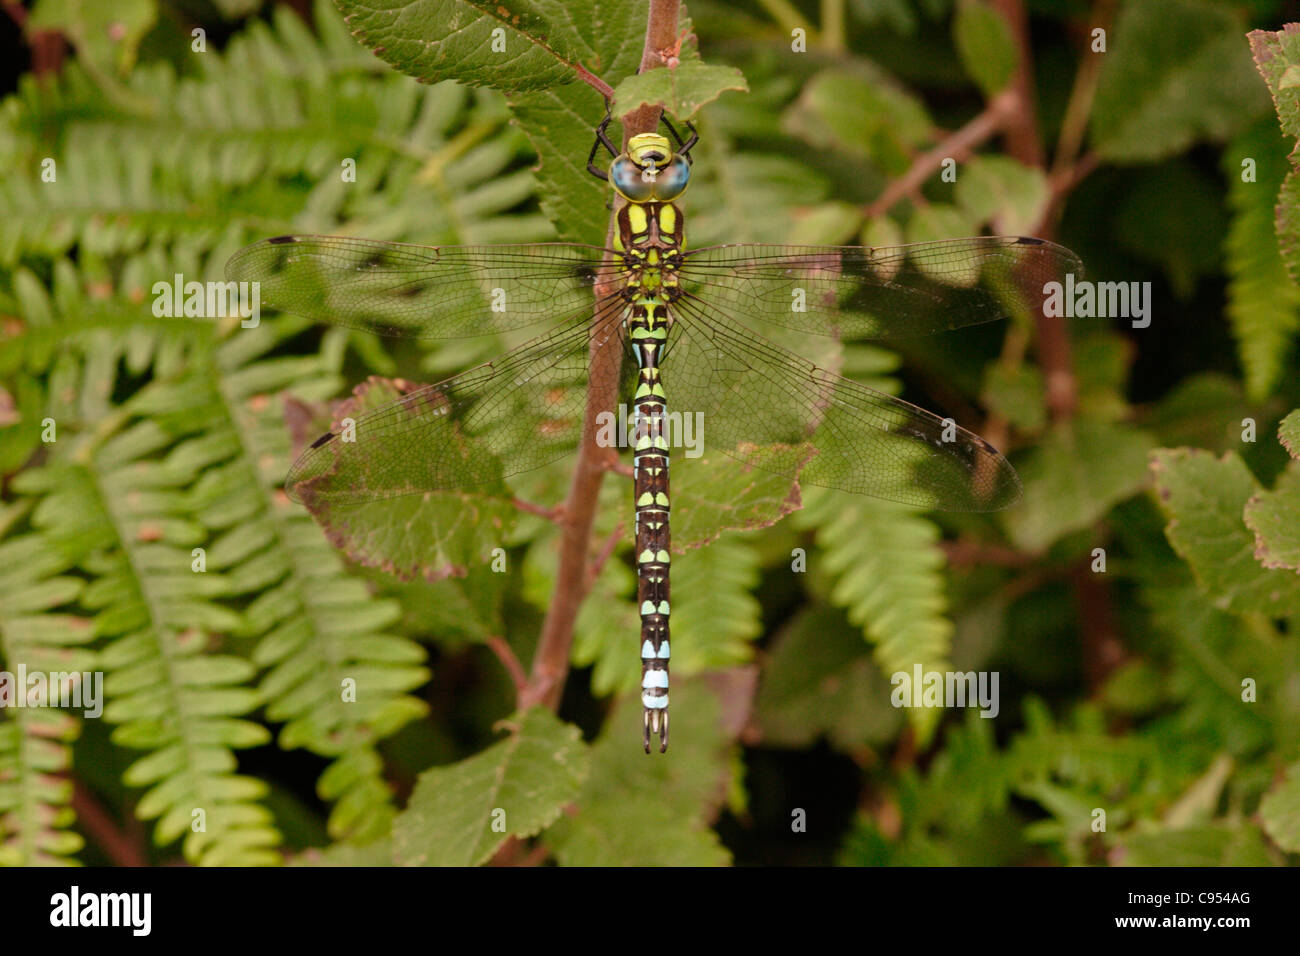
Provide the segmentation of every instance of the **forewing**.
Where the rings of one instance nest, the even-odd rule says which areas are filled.
[[[389,336],[448,338],[482,335],[522,328],[571,313],[593,302],[593,289],[599,282],[620,281],[617,266],[603,264],[603,248],[563,243],[486,246],[429,246],[343,237],[302,235],[277,237],[252,244],[233,255],[226,265],[227,280],[258,283],[259,304],[321,321]]]
[[[1053,243],[1026,237],[979,237],[887,247],[792,246],[744,244],[707,247],[686,254],[680,272],[685,290],[731,314],[805,332],[855,339],[885,339],[924,335],[996,320],[1018,312],[1031,315],[1041,308],[1045,285],[1070,273],[1081,277],[1083,267],[1074,252]]]

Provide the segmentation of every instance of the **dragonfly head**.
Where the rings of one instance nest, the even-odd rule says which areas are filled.
[[[682,194],[689,182],[690,168],[688,160],[683,156],[675,154],[667,138],[657,133],[645,133],[632,136],[624,153],[615,159],[611,165],[609,178],[618,194],[632,203],[659,202],[671,202]]]

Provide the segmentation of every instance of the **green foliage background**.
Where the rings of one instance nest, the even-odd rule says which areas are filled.
[[[1300,457],[1295,173],[1300,44],[1281,29],[1289,3],[1132,0],[1115,4],[1032,3],[1032,86],[1049,158],[1063,127],[1084,135],[1045,170],[1011,158],[996,139],[885,211],[871,204],[923,154],[986,107],[1015,75],[1016,45],[998,13],[976,0],[694,3],[679,70],[635,77],[646,17],[640,0],[521,3],[506,40],[525,50],[504,69],[489,53],[496,4],[441,0],[317,3],[307,23],[289,8],[236,2],[80,4],[48,0],[29,11],[24,42],[35,51],[57,30],[68,46],[56,69],[18,74],[0,105],[0,658],[3,669],[104,671],[107,702],[102,721],[47,707],[0,709],[0,864],[170,862],[479,864],[494,859],[569,864],[1286,864],[1300,854]],[[888,349],[847,343],[843,363],[855,378],[1001,432],[1026,486],[1023,502],[998,516],[923,515],[877,501],[804,489],[798,511],[778,492],[683,462],[681,532],[708,544],[674,559],[673,747],[666,758],[641,754],[630,539],[607,562],[579,616],[568,689],[559,713],[515,710],[513,685],[488,643],[503,638],[527,666],[554,585],[557,529],[536,514],[515,515],[504,576],[476,566],[464,578],[406,582],[348,563],[282,490],[296,408],[337,398],[372,373],[431,382],[501,351],[503,340],[400,345],[280,316],[243,330],[237,320],[154,318],[152,285],[175,276],[219,280],[226,258],[249,240],[287,232],[339,233],[435,244],[603,239],[607,193],[581,169],[604,105],[572,72],[576,61],[616,86],[619,111],[646,100],[700,117],[695,181],[685,202],[692,245],[739,240],[871,244],[1046,229],[1081,254],[1092,279],[1153,283],[1152,326],[1082,318],[1070,324],[1076,409],[1052,415],[1033,328],[1017,323]],[[891,707],[889,675],[913,664],[1000,673],[999,717]],[[613,478],[603,488],[596,542],[628,519],[629,489]],[[521,477],[520,495],[553,505],[567,486],[565,465]],[[338,688],[350,678],[365,692],[344,704]]]

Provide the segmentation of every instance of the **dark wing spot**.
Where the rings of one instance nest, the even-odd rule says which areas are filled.
[[[286,244],[295,243],[299,241],[297,237],[292,235],[280,235],[282,236],[271,237],[265,241],[269,244]]]
[[[332,433],[326,433],[314,441],[310,447],[313,449],[317,448],[325,444],[338,436]]]
[[[587,286],[595,286],[597,279],[597,274],[595,269],[589,266],[581,266],[574,269],[574,276],[580,284]]]
[[[1044,240],[1032,237],[1017,237],[1016,244],[1031,245],[1044,245]]]
[[[421,296],[426,292],[429,287],[427,283],[409,283],[398,290],[397,294],[399,298],[413,299]]]

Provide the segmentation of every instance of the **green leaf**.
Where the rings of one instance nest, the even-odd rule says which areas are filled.
[[[807,747],[823,734],[836,746],[848,752],[881,745],[895,738],[902,725],[902,712],[890,705],[891,685],[871,659],[860,633],[849,627],[840,612],[815,605],[802,612],[779,632],[765,662],[763,679],[755,706],[764,745],[783,747]]]
[[[1007,365],[1001,362],[988,365],[980,398],[991,411],[1003,416],[1021,432],[1036,433],[1042,430],[1047,422],[1044,385],[1041,373],[1036,366],[1023,364]]]
[[[1248,38],[1255,65],[1268,87],[1283,134],[1300,140],[1300,93],[1293,82],[1295,67],[1300,66],[1300,32],[1292,25],[1276,32],[1257,30],[1249,32]]]
[[[709,824],[730,771],[728,740],[739,731],[740,720],[726,725],[722,703],[702,679],[672,681],[672,736],[667,755],[642,752],[642,709],[637,695],[624,699],[607,722],[591,753],[591,773],[578,799],[576,814],[563,816],[543,837],[563,866],[718,866],[728,864],[730,857]]]
[[[965,0],[960,5],[953,23],[954,42],[966,73],[974,80],[986,97],[991,97],[1002,90],[1010,80],[1014,72],[1018,57],[1014,39],[1004,17],[991,7],[977,0]]]
[[[1245,505],[1244,516],[1246,525],[1255,534],[1255,557],[1266,568],[1300,571],[1300,462],[1291,461],[1288,468],[1281,473],[1273,490],[1256,492]]]
[[[1223,156],[1223,169],[1229,185],[1228,199],[1233,215],[1224,247],[1229,278],[1227,312],[1245,376],[1247,394],[1256,401],[1269,395],[1283,378],[1294,336],[1300,331],[1300,290],[1291,277],[1297,274],[1296,262],[1285,262],[1278,246],[1283,222],[1277,217],[1288,203],[1297,209],[1295,198],[1278,197],[1277,191],[1289,169],[1285,145],[1271,122],[1263,122],[1236,140]],[[1243,181],[1245,160],[1254,161],[1254,181]]]
[[[1293,459],[1300,459],[1300,408],[1287,415],[1279,424],[1278,435],[1280,441]]]
[[[1215,824],[1184,829],[1132,835],[1123,840],[1121,849],[1116,853],[1120,865],[1139,867],[1173,867],[1270,866],[1274,863],[1258,830],[1250,825]]]
[[[1102,72],[1091,114],[1091,136],[1101,158],[1119,162],[1150,162],[1179,153],[1199,139],[1226,140],[1253,121],[1267,104],[1240,38],[1244,28],[1239,16],[1224,7],[1195,0],[1147,0],[1121,7],[1106,53],[1084,54],[1103,57]]]
[[[335,545],[361,564],[382,569],[405,579],[420,576],[432,581],[449,576],[463,577],[490,562],[492,550],[502,545],[513,524],[516,514],[511,494],[500,478],[500,464],[480,442],[449,425],[441,438],[465,446],[461,458],[477,470],[487,463],[495,463],[496,481],[476,485],[474,491],[442,490],[390,498],[359,497],[351,493],[358,487],[366,487],[369,474],[410,473],[412,487],[429,487],[444,483],[446,477],[430,478],[422,474],[423,459],[409,456],[404,448],[379,445],[364,460],[357,456],[340,457],[337,468],[298,485],[300,497]],[[342,421],[381,407],[417,387],[405,381],[394,381],[372,376],[335,410],[333,431],[338,435]]]
[[[727,529],[744,530],[768,527],[801,507],[802,500],[798,484],[787,477],[742,463],[726,456],[707,454],[707,419],[703,447],[706,453],[698,458],[683,457],[673,460],[674,479],[672,540],[673,550],[677,554],[706,545],[715,540]],[[772,455],[770,460],[793,471],[812,457],[813,449],[792,446]]]
[[[644,105],[661,105],[673,117],[685,121],[692,119],[702,106],[716,99],[725,91],[749,92],[743,74],[735,67],[706,65],[696,60],[682,60],[678,67],[653,69],[627,77],[614,89],[613,114],[622,118]]]
[[[884,71],[864,63],[852,70],[833,68],[818,73],[804,84],[797,100],[782,113],[781,128],[819,150],[836,150],[856,159],[868,159],[890,173],[900,173],[907,168],[910,156],[926,142],[933,128],[933,122],[922,101]]]
[[[1018,547],[1031,551],[1042,551],[1066,534],[1091,526],[1117,503],[1135,494],[1146,481],[1146,457],[1153,444],[1147,434],[1127,426],[1081,419],[1054,427],[1018,466],[1025,489],[1023,501],[1005,514],[1004,523]]]
[[[1243,509],[1259,487],[1247,467],[1234,452],[1217,459],[1202,450],[1185,449],[1158,449],[1151,458],[1159,501],[1169,520],[1165,533],[1177,553],[1190,565],[1202,590],[1218,605],[1238,613],[1264,613],[1275,616],[1284,616],[1300,612],[1300,581],[1292,571],[1263,569],[1255,558],[1255,539],[1243,519]]]
[[[1010,157],[992,156],[975,156],[958,173],[954,196],[956,203],[979,223],[992,223],[995,234],[1004,235],[1032,234],[1040,224],[1049,198],[1046,176],[1042,170],[1028,167]]]
[[[1300,762],[1288,768],[1284,779],[1265,795],[1259,806],[1259,816],[1265,832],[1280,848],[1289,853],[1300,853]]]
[[[105,73],[127,73],[134,64],[140,42],[154,25],[158,17],[157,3],[153,0],[121,0],[112,4],[97,3],[92,0],[37,0],[24,27],[29,36],[39,31],[58,31],[67,36],[76,46],[81,57]]]
[[[589,755],[577,728],[560,721],[548,711],[536,706],[504,722],[509,736],[483,752],[453,765],[430,769],[420,775],[407,808],[393,822],[393,842],[396,859],[403,865],[476,866],[488,860],[511,835],[521,840],[539,833],[559,817],[564,807],[577,797],[589,768]]]
[[[935,241],[973,234],[979,232],[979,225],[975,217],[963,208],[941,203],[934,203],[917,210],[907,223],[906,234],[908,243]]]
[[[335,0],[355,38],[391,66],[428,84],[449,78],[471,86],[493,86],[503,90],[521,91],[542,89],[575,80],[580,65],[599,75],[606,67],[600,56],[608,6],[624,6],[590,1],[562,5],[551,0],[520,0],[507,6],[494,0]]]

